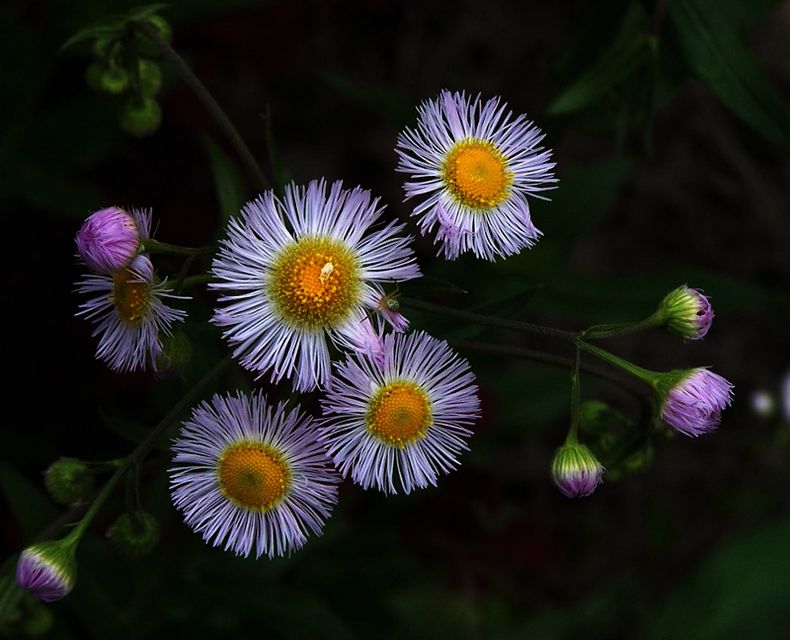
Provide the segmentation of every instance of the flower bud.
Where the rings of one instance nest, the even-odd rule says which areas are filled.
[[[172,335],[166,336],[162,339],[162,350],[158,356],[156,362],[156,368],[157,374],[161,377],[165,377],[172,374],[179,374],[184,372],[192,360],[192,346],[186,334],[182,331],[174,331]]]
[[[134,216],[121,208],[109,207],[95,212],[89,216],[76,235],[75,240],[79,254],[90,270],[100,274],[110,275],[127,266],[137,253],[140,243],[140,232]]]
[[[587,446],[579,443],[566,443],[556,451],[552,465],[552,478],[555,484],[564,495],[571,498],[591,495],[602,481],[604,468]]]
[[[155,27],[161,39],[169,44],[172,40],[172,29],[168,22],[162,17],[158,15],[152,15],[144,18],[145,22],[149,23]],[[136,33],[136,46],[141,54],[148,57],[157,57],[161,55],[159,47],[148,37],[144,33]]]
[[[157,521],[150,513],[139,511],[134,514],[124,513],[113,523],[107,532],[107,536],[119,552],[130,557],[139,557],[149,554],[159,541],[159,526]]]
[[[162,82],[162,76],[160,68],[156,63],[149,60],[139,60],[139,75],[140,89],[143,95],[149,97],[155,96],[160,90]]]
[[[77,459],[64,457],[51,464],[45,473],[45,484],[48,491],[55,501],[61,504],[69,504],[86,498],[93,489],[95,484],[94,479],[86,465]]]
[[[676,431],[694,437],[715,430],[720,423],[721,411],[731,404],[733,385],[723,377],[703,367],[693,369],[667,372],[658,382],[657,388],[662,400],[660,412],[661,418]]]
[[[16,580],[20,587],[26,589],[36,598],[45,602],[52,602],[63,598],[71,591],[74,585],[76,576],[76,561],[74,555],[75,542],[67,539],[43,542],[31,546],[22,551],[17,564],[16,575]]]
[[[152,134],[160,127],[162,116],[161,109],[157,101],[149,97],[144,97],[141,104],[136,100],[131,100],[124,105],[119,116],[121,128],[131,135],[138,137],[144,137]]]
[[[665,319],[665,325],[668,331],[689,340],[698,340],[704,338],[711,326],[714,315],[709,299],[699,290],[683,285],[669,293],[662,301],[659,308]]]

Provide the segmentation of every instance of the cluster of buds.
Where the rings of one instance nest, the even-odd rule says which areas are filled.
[[[652,386],[657,397],[658,417],[672,429],[687,436],[696,437],[715,430],[720,423],[722,411],[732,403],[733,386],[728,380],[704,367],[659,373],[640,369],[635,373]],[[705,337],[711,326],[714,314],[710,301],[700,290],[683,285],[665,296],[655,314],[638,326],[642,327],[662,325],[670,332],[687,340],[699,340]],[[568,497],[579,497],[591,495],[601,482],[604,468],[589,448],[576,442],[574,437],[556,451],[552,466],[552,479],[561,492]]]

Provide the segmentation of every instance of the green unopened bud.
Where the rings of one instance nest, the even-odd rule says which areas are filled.
[[[29,591],[34,597],[45,602],[50,602],[58,600],[64,597],[72,590],[76,579],[77,566],[74,554],[76,542],[76,538],[69,537],[56,541],[49,541],[36,544],[26,548],[20,555],[16,570],[16,580],[20,587]]]
[[[129,74],[127,70],[121,66],[111,64],[102,74],[100,80],[100,86],[102,91],[111,95],[119,95],[123,93],[128,89],[130,82]]]
[[[161,123],[162,116],[161,109],[157,101],[151,98],[144,98],[141,104],[135,100],[131,100],[125,104],[120,114],[120,124],[122,129],[126,132],[134,136],[143,137],[150,135],[158,129]]]
[[[699,290],[683,285],[669,293],[662,301],[659,307],[659,312],[663,317],[667,330],[689,340],[698,340],[704,338],[710,328],[714,315],[712,307],[707,297]]]
[[[147,97],[154,97],[159,91],[162,84],[162,76],[160,68],[156,63],[149,60],[139,60],[139,74],[140,90],[143,95]]]
[[[69,504],[87,498],[94,488],[95,482],[86,464],[74,458],[67,458],[63,457],[53,463],[45,472],[45,484],[48,491],[55,501],[61,504]]]
[[[157,521],[150,513],[139,511],[133,514],[126,513],[121,515],[111,526],[107,532],[107,536],[119,552],[130,557],[140,557],[149,554],[159,541],[159,526]]]
[[[116,54],[120,47],[120,42],[118,38],[104,37],[99,37],[94,41],[93,48],[93,53],[96,58],[101,61],[104,61]]]
[[[562,493],[568,497],[579,497],[591,495],[602,480],[604,468],[587,446],[579,443],[566,443],[556,451],[552,466],[552,477],[555,484]]]
[[[159,47],[148,37],[144,34],[138,32],[135,39],[138,50],[142,55],[153,58],[158,57],[161,53]],[[144,21],[154,26],[162,40],[168,43],[172,42],[172,28],[165,19],[158,15],[147,16]]]
[[[182,373],[190,363],[192,358],[192,347],[186,335],[181,331],[175,331],[172,335],[165,338],[162,345],[163,347],[157,361],[157,370],[160,375],[164,375],[178,373]]]

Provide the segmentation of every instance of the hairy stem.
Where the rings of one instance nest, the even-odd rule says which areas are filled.
[[[241,136],[226,114],[205,86],[176,51],[160,37],[159,32],[155,26],[145,21],[134,20],[129,23],[132,28],[138,31],[154,42],[164,56],[173,66],[182,79],[193,91],[199,100],[210,114],[236,150],[250,175],[255,181],[256,187],[262,191],[271,187],[269,181]]]

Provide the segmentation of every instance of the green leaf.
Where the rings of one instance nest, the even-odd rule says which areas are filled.
[[[122,16],[115,16],[88,26],[80,30],[70,37],[66,41],[61,47],[61,52],[75,45],[83,42],[95,40],[99,38],[116,38],[121,36],[123,32],[126,18]]]
[[[773,85],[746,48],[738,34],[736,26],[715,0],[675,0],[669,4],[669,12],[686,60],[694,73],[741,119],[771,141],[790,150],[790,112]]]
[[[25,540],[30,540],[52,520],[57,516],[58,510],[49,499],[43,490],[35,485],[9,465],[3,462],[0,466],[0,486],[21,530],[22,535]]]
[[[787,630],[788,599],[790,585],[790,520],[785,519],[764,529],[736,540],[710,554],[685,583],[676,588],[650,624],[638,636],[649,640],[678,637],[678,630],[682,629],[682,637],[687,640],[720,640],[748,638],[752,640],[771,640],[785,636]]]
[[[155,3],[135,8],[129,11],[126,15],[128,20],[143,20],[161,12],[162,10],[167,8],[169,4],[161,3]]]
[[[408,122],[413,118],[414,110],[413,101],[407,96],[391,88],[384,86],[373,86],[359,84],[352,79],[341,74],[328,72],[319,73],[319,78],[328,86],[356,101],[372,111],[377,113],[386,118],[394,124],[400,126]]]
[[[241,207],[247,199],[247,191],[237,166],[212,139],[207,137],[203,142],[213,175],[221,214],[219,229],[223,230],[230,218],[238,214]]]
[[[654,38],[647,33],[647,16],[642,6],[638,3],[632,3],[626,12],[618,34],[610,46],[572,83],[567,87],[552,101],[547,110],[549,115],[560,115],[586,107],[598,101],[650,59],[653,50],[655,46]]]

